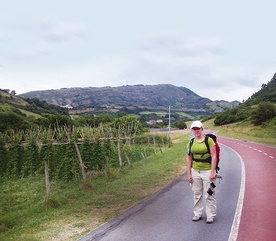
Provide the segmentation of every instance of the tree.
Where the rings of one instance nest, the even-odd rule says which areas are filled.
[[[261,102],[258,106],[252,113],[251,118],[254,125],[260,125],[269,120],[275,117],[276,115],[276,109],[274,105],[272,103],[268,102]]]
[[[107,123],[111,123],[114,119],[111,115],[107,114],[100,114],[102,115],[97,115],[94,119],[94,126],[97,127],[101,124]]]
[[[57,125],[58,126],[71,126],[73,123],[72,119],[68,116],[60,114],[52,115],[53,114],[49,115],[47,119],[48,119],[48,123],[53,127]]]
[[[117,118],[119,118],[127,115],[129,114],[125,111],[121,111],[119,112],[114,116]]]
[[[0,132],[3,132],[7,130],[14,129],[14,130],[25,129],[28,127],[30,127],[28,123],[25,121],[24,121],[23,117],[15,113],[11,112],[7,112],[5,113],[0,113],[0,117],[1,121],[0,124]]]
[[[178,120],[180,121],[176,121],[174,124],[174,126],[180,129],[186,129],[187,128],[187,124],[182,120]]]

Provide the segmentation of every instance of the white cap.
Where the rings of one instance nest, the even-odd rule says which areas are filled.
[[[202,122],[198,121],[194,121],[191,125],[191,129],[195,127],[199,128],[203,128],[203,126]]]

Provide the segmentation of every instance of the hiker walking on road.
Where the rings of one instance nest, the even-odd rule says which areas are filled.
[[[188,142],[187,149],[188,149],[186,163],[188,180],[191,185],[192,189],[194,193],[194,214],[193,221],[198,221],[202,219],[203,205],[203,198],[207,199],[206,200],[206,217],[207,215],[206,223],[213,223],[216,216],[216,205],[215,186],[216,172],[215,174],[217,160],[216,153],[216,149],[214,141],[210,138],[203,135],[203,124],[199,121],[194,121],[190,127],[195,138]],[[207,140],[209,147],[209,151],[205,143]]]

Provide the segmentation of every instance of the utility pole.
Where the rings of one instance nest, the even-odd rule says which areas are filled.
[[[169,138],[170,136],[170,104],[169,106]]]

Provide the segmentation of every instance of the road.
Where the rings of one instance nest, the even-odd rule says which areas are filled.
[[[236,240],[240,241],[247,240],[276,240],[275,231],[276,224],[273,215],[275,216],[275,205],[276,185],[271,185],[275,181],[276,151],[275,147],[268,147],[263,145],[219,137],[219,141],[221,144],[221,161],[220,165],[221,169],[220,173],[223,177],[220,183],[217,180],[217,218],[213,224],[206,224],[204,215],[202,220],[198,222],[191,221],[193,214],[193,201],[191,189],[185,174],[157,193],[153,195],[126,211],[126,212],[83,237],[78,241],[120,241],[200,241],[217,240],[221,241],[228,240]]]
[[[251,240],[255,240],[259,241],[266,240],[276,240],[276,205],[276,150],[276,146],[269,146],[256,143],[225,138],[220,138],[220,142],[235,150],[240,155],[243,160],[245,168],[245,191],[237,239],[238,241]]]

